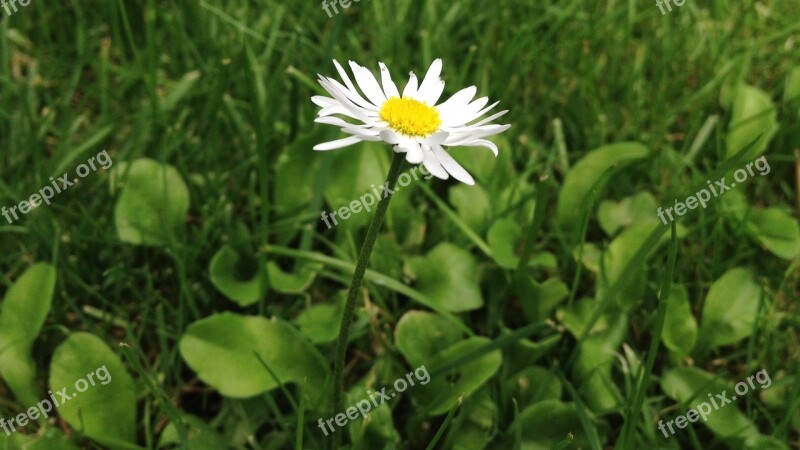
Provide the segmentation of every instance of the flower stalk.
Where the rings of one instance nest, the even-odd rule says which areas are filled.
[[[391,196],[387,195],[380,199],[367,231],[356,265],[345,306],[339,331],[334,362],[333,385],[333,412],[343,411],[344,367],[347,345],[351,323],[354,315],[355,305],[374,245],[376,241],[388,207]],[[392,158],[386,180],[389,192],[394,191],[405,157],[403,153],[392,152]],[[338,449],[340,445],[342,432],[334,435],[333,448]]]

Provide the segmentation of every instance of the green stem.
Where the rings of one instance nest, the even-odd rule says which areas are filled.
[[[359,254],[345,306],[339,332],[334,363],[333,394],[333,414],[343,411],[343,396],[344,382],[343,371],[350,328],[355,309],[355,304],[371,254],[386,213],[391,196],[387,195],[380,199],[370,224]],[[394,191],[404,160],[404,154],[394,152],[387,177],[388,191]],[[342,433],[335,433],[333,441],[333,449],[339,449]]]

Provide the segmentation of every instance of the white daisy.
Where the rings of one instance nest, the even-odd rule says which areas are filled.
[[[453,146],[487,146],[497,157],[498,147],[484,138],[504,131],[511,126],[488,123],[505,114],[505,110],[482,119],[484,115],[495,107],[499,102],[487,106],[488,96],[472,101],[478,89],[474,86],[461,90],[444,102],[437,105],[445,85],[440,77],[442,60],[437,58],[431,65],[421,85],[413,72],[401,95],[393,81],[385,64],[379,62],[381,73],[381,85],[368,69],[350,61],[349,63],[361,92],[359,92],[341,65],[335,59],[333,62],[345,85],[334,78],[319,76],[319,82],[332,97],[314,96],[311,100],[321,108],[315,122],[337,126],[352,136],[314,146],[314,150],[324,151],[337,149],[363,141],[382,141],[392,145],[395,152],[406,153],[406,160],[413,164],[421,163],[436,177],[446,179],[451,175],[459,181],[472,185],[474,181],[468,172],[454,160],[444,147]],[[352,119],[357,122],[346,121],[336,115]]]

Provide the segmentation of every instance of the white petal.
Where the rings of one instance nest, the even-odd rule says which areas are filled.
[[[342,78],[344,82],[347,87],[346,92],[343,92],[357,104],[361,105],[363,107],[369,108],[376,105],[373,105],[368,102],[361,96],[349,77],[343,67],[334,59],[333,62],[338,72]],[[328,79],[332,81],[337,81],[332,79]]]
[[[458,134],[454,133],[450,135],[444,144],[449,146],[462,145],[473,140],[498,134],[508,129],[511,125],[505,124],[507,125],[487,125]]]
[[[348,98],[355,104],[363,108],[368,110],[377,111],[378,107],[363,98],[357,91],[349,89],[333,78],[328,77],[327,81],[333,85],[343,94]]]
[[[340,105],[348,110],[352,116],[366,122],[370,121],[366,110],[356,105],[351,101],[335,86],[326,80],[320,79],[319,81],[320,85],[324,88],[338,101]]]
[[[440,145],[446,141],[449,137],[449,133],[441,131],[430,136],[425,140],[425,144],[431,147],[438,145]]]
[[[464,114],[468,117],[460,117],[457,122],[454,116],[450,118],[451,125],[443,124],[442,129],[453,132],[459,132],[458,128],[479,118],[499,104],[499,101],[478,111],[473,112],[475,103],[466,106],[465,109],[469,109],[470,111]],[[480,122],[467,126],[479,126],[496,118],[506,113],[507,110],[496,116],[494,116],[490,119],[485,119]]]
[[[438,145],[432,147],[433,151],[435,155],[448,173],[458,180],[466,184],[471,185],[475,184],[474,180],[470,174],[460,165],[453,159],[451,155],[440,146]]]
[[[369,100],[379,108],[387,99],[383,91],[372,73],[366,68],[361,66],[350,60],[350,65],[360,89],[362,90]]]
[[[362,141],[362,139],[355,136],[351,136],[346,138],[336,140],[320,144],[313,147],[314,150],[319,151],[327,151],[336,149],[344,147],[355,144]]]
[[[507,110],[503,110],[484,119],[479,122],[475,123],[469,126],[471,126],[476,127],[484,125],[504,115],[509,111]]]
[[[406,159],[409,163],[414,164],[418,164],[423,162],[424,156],[423,151],[419,143],[415,139],[411,138],[401,139],[401,143],[397,147],[401,150],[406,153]]]
[[[381,73],[383,89],[385,94],[387,98],[394,97],[400,97],[398,89],[395,84],[392,80],[391,75],[388,69],[384,63],[379,62]]]
[[[314,122],[324,124],[338,126],[346,126],[351,125],[342,119],[337,117],[323,116],[324,117],[319,117],[314,120]]]
[[[424,155],[423,164],[428,171],[432,174],[438,178],[445,180],[449,178],[447,171],[443,168],[441,164],[429,147],[423,146],[423,151]]]
[[[339,104],[333,98],[317,95],[311,97],[312,102],[319,106],[323,108],[329,106],[336,104]]]
[[[430,106],[434,106],[439,99],[444,89],[445,85],[444,81],[438,80],[433,87],[424,91],[421,87],[416,95],[416,99]]]
[[[321,117],[337,114],[344,115],[353,118],[358,118],[345,107],[340,104],[340,102],[332,98],[321,96],[312,96],[311,101],[322,108],[320,110],[317,115]]]
[[[400,139],[398,135],[393,130],[385,129],[380,132],[380,137],[382,141],[392,145],[396,145],[400,143]]]
[[[368,141],[379,141],[380,139],[379,135],[381,131],[366,128],[362,128],[348,126],[340,129],[344,132],[358,137],[363,140]]]
[[[479,117],[478,113],[488,102],[488,97],[483,97],[461,108],[457,109],[453,108],[441,116],[444,126],[451,127],[462,125]]]
[[[412,72],[410,72],[409,77],[410,77],[409,81],[405,87],[403,92],[402,97],[406,98],[415,96],[417,92],[418,85],[418,81],[416,75]]]
[[[443,116],[447,114],[452,110],[457,110],[463,108],[469,104],[469,103],[474,97],[477,92],[477,88],[474,86],[470,86],[459,91],[444,102],[436,107]]]
[[[466,147],[476,147],[480,146],[488,148],[494,153],[495,157],[497,157],[499,152],[497,146],[493,143],[487,140],[477,139],[461,145],[459,146]]]
[[[440,78],[442,66],[442,59],[436,59],[431,65],[426,75],[415,96],[419,100],[427,102],[431,107],[437,101],[444,87],[444,83]],[[432,99],[432,102],[428,99]]]

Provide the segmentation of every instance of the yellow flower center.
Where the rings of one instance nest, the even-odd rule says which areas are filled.
[[[408,98],[391,97],[384,103],[379,112],[380,118],[388,123],[391,128],[406,135],[412,136],[423,137],[428,136],[436,132],[442,123],[438,111],[434,108],[416,100]]]

